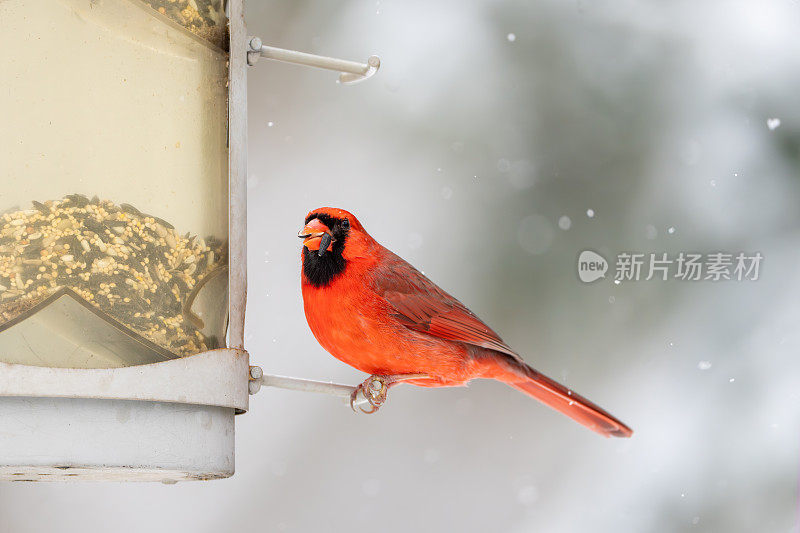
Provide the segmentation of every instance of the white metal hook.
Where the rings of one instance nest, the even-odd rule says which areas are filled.
[[[369,57],[366,63],[362,63],[290,50],[264,45],[259,37],[253,37],[249,39],[247,55],[248,59],[248,64],[252,66],[256,63],[259,57],[263,57],[273,60],[337,71],[341,73],[337,82],[344,84],[352,84],[369,78],[375,74],[380,67],[380,58],[374,55]]]

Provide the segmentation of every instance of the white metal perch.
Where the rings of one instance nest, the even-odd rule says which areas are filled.
[[[349,404],[353,393],[357,387],[329,382],[310,380],[290,377],[271,375],[265,375],[260,367],[256,366],[250,366],[250,394],[254,394],[259,391],[262,386],[267,387],[273,387],[299,391],[326,394],[340,398]],[[368,403],[368,401],[360,392],[353,405],[358,406]]]
[[[254,65],[260,56],[268,59],[326,69],[340,72],[339,83],[350,84],[365,80],[374,75],[380,67],[380,58],[374,55],[369,57],[366,63],[361,63],[285,49],[264,45],[259,37],[251,37],[248,44],[248,65]]]

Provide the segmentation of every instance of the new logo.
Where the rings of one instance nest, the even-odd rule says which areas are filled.
[[[591,283],[601,278],[605,278],[605,274],[608,269],[608,262],[600,255],[590,250],[586,250],[580,253],[578,260],[578,275],[581,281],[585,283]]]

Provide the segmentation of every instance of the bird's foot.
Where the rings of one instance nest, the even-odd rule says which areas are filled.
[[[350,402],[351,408],[356,412],[356,405],[359,395],[364,397],[371,407],[369,410],[364,410],[361,406],[357,407],[364,413],[369,414],[376,413],[386,400],[390,386],[399,382],[407,380],[420,379],[427,379],[429,376],[425,374],[405,374],[401,375],[373,375],[357,386],[351,395]]]
[[[387,381],[388,376],[372,375],[367,379],[356,387],[351,396],[350,406],[356,412],[356,402],[359,395],[363,396],[372,407],[368,410],[360,406],[358,408],[363,412],[369,414],[375,413],[383,404],[387,397],[389,384]]]

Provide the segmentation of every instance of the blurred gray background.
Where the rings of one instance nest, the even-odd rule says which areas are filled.
[[[323,352],[305,325],[299,289],[299,229],[307,211],[326,204],[353,211],[374,237],[412,263],[475,311],[536,367],[597,402],[635,429],[632,440],[606,440],[500,383],[476,382],[463,389],[397,388],[376,416],[358,416],[332,398],[268,389],[251,398],[251,411],[237,419],[237,474],[229,480],[171,486],[126,484],[0,485],[0,531],[454,531],[552,532],[797,531],[800,380],[798,306],[800,123],[799,1],[597,1],[573,0],[430,2],[381,0],[327,2],[250,0],[247,12],[250,32],[277,46],[360,60],[377,53],[384,65],[372,80],[352,87],[337,86],[333,73],[262,61],[250,70],[249,285],[247,344],[253,363],[272,373],[358,384],[365,376]],[[619,252],[761,252],[764,257],[759,281],[652,281],[582,284],[576,274],[576,258],[583,249],[597,250],[611,260]]]

